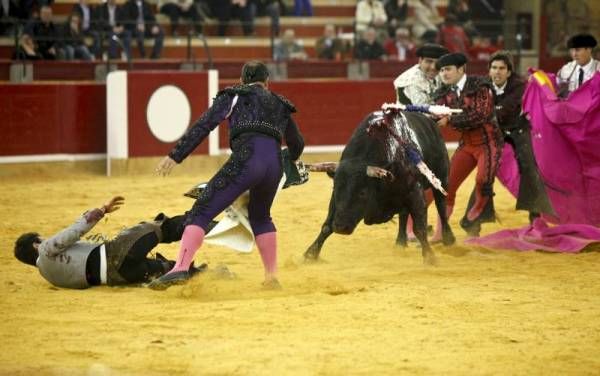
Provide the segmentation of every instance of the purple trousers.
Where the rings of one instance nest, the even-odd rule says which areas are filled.
[[[188,214],[187,223],[197,225],[207,231],[208,225],[215,217],[234,202],[240,195],[249,190],[249,201],[248,208],[250,224],[255,235],[276,231],[270,215],[270,211],[282,174],[282,166],[280,148],[280,144],[272,137],[260,135],[253,135],[249,137],[243,134],[244,139],[232,144],[232,155],[222,168],[213,176],[200,196]]]

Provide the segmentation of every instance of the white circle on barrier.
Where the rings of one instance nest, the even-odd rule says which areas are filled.
[[[191,114],[191,107],[188,99],[186,95],[179,87],[172,85],[164,85],[155,90],[148,102],[146,112],[148,125],[153,135],[162,142],[169,143],[178,140],[185,132],[190,122]]]

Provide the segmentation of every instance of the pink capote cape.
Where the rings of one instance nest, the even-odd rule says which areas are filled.
[[[523,111],[528,114],[532,127],[532,144],[541,175],[545,182],[548,195],[557,214],[557,218],[545,215],[531,226],[513,230],[505,230],[483,237],[469,240],[468,243],[495,248],[508,248],[518,250],[542,249],[547,251],[568,252],[577,252],[591,242],[600,241],[600,231],[593,226],[600,226],[600,73],[597,73],[564,100],[557,97],[554,76],[540,71],[533,71],[523,97]],[[512,148],[505,146],[497,175],[499,179],[514,196],[518,195],[519,181],[518,169]],[[543,220],[559,224],[550,228]]]

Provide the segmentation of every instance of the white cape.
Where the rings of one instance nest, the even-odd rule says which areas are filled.
[[[211,229],[205,237],[205,242],[211,244],[223,246],[233,249],[239,252],[250,253],[254,247],[255,239],[251,226],[249,222],[248,211],[249,193],[245,192],[230,206],[224,211],[225,215],[218,223],[215,227]],[[281,190],[285,181],[285,173],[280,182],[277,193]],[[200,184],[199,188],[205,186],[205,184]]]

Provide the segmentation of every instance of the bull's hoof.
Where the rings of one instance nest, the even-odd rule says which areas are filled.
[[[314,262],[318,260],[319,258],[319,254],[314,252],[309,249],[309,250],[304,253],[304,258],[305,262]]]
[[[455,244],[456,240],[455,236],[452,234],[454,233],[444,234],[442,241],[444,246],[450,246],[454,244]]]
[[[434,266],[438,265],[437,258],[433,252],[429,252],[424,255],[423,260],[424,265]]]
[[[400,247],[405,248],[409,245],[408,244],[406,236],[402,237],[403,236],[398,236],[400,237],[397,237],[395,244]]]

